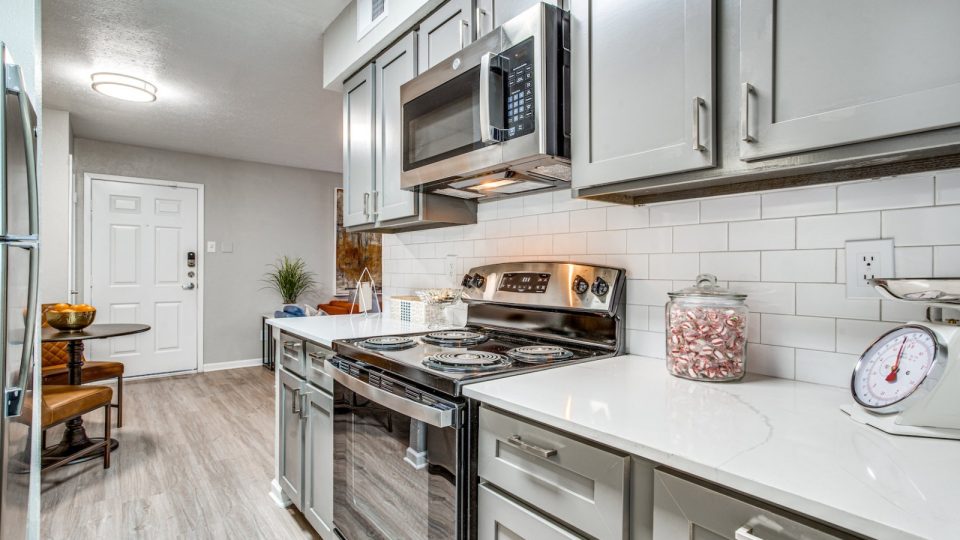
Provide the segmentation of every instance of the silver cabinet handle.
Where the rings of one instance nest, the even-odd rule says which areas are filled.
[[[525,442],[522,439],[519,435],[514,435],[506,440],[507,443],[525,452],[545,459],[555,456],[557,453],[557,449],[549,449],[545,448]]]
[[[707,150],[705,146],[701,144],[700,131],[700,111],[705,105],[705,100],[700,97],[695,97],[693,100],[693,144],[692,148],[697,151],[702,151]]]
[[[294,394],[291,406],[291,412],[294,414],[300,415],[302,410],[301,396],[300,389],[294,390]]]
[[[352,391],[391,410],[409,417],[440,428],[452,426],[454,422],[453,410],[439,409],[416,402],[372,386],[346,373],[335,366],[331,366],[331,373],[335,381]]]
[[[369,209],[370,201],[370,192],[365,192],[363,196],[363,211],[364,215],[369,217],[370,213],[370,207]]]
[[[379,213],[379,191],[373,191],[372,194],[372,214],[376,217]]]
[[[749,115],[749,104],[750,94],[755,93],[755,89],[751,84],[744,82],[741,89],[741,115],[740,122],[741,140],[745,142],[753,142],[756,140],[749,133],[750,116]]]
[[[460,33],[459,37],[460,39],[460,51],[464,48],[466,44],[466,32],[469,31],[470,26],[469,21],[465,20],[466,19],[461,19]]]
[[[752,528],[746,526],[742,526],[735,531],[735,540],[763,540],[762,538],[753,534]]]
[[[487,15],[487,11],[477,5],[476,12],[476,17],[475,17],[477,28],[477,32],[476,32],[478,39],[484,32],[484,27],[482,22],[486,15]]]
[[[490,99],[491,91],[490,87],[491,61],[494,55],[490,51],[482,55],[480,59],[480,68],[479,75],[480,79],[479,94],[479,115],[481,143],[489,143],[495,140],[493,136],[490,115]]]

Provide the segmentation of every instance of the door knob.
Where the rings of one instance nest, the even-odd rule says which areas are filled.
[[[182,286],[183,289],[187,290],[191,290],[195,288],[195,284],[191,282]]]

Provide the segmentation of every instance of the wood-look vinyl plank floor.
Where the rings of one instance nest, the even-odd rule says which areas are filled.
[[[112,455],[111,469],[104,470],[100,460],[64,467],[42,476],[42,537],[46,540],[95,539],[313,539],[317,536],[298,510],[278,508],[268,495],[273,474],[274,374],[257,367],[125,382],[124,427],[111,433],[121,444]],[[102,412],[83,417],[89,437],[102,436]],[[61,428],[48,432],[48,445],[59,440]]]

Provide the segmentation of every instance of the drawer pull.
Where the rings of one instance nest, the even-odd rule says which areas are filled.
[[[753,534],[753,528],[746,526],[742,526],[735,531],[735,540],[763,540],[762,538]]]
[[[514,435],[505,441],[512,446],[532,455],[546,459],[554,456],[557,454],[557,450],[544,448],[523,441],[519,435]]]

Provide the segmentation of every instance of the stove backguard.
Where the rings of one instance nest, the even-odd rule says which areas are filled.
[[[616,354],[622,354],[625,338],[624,303],[622,301],[613,316],[586,313],[540,310],[493,304],[473,304],[469,306],[467,324],[483,326],[517,334],[522,334],[535,339],[547,339],[560,342],[567,341],[574,345],[590,344],[607,348]]]

